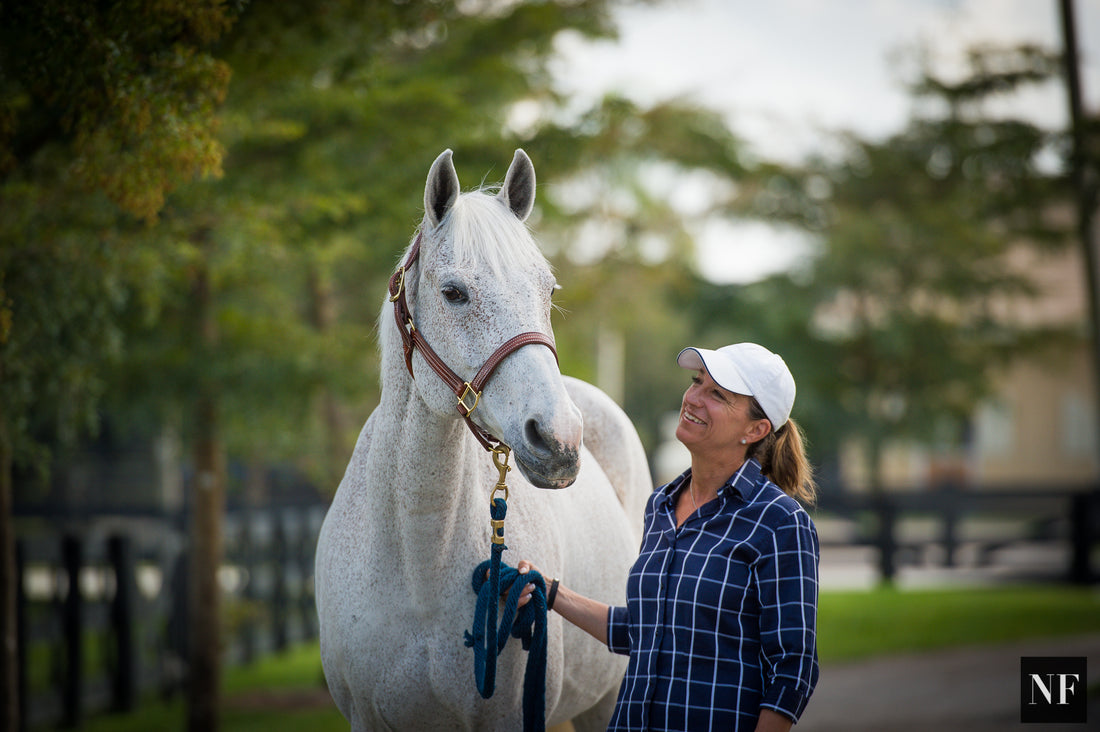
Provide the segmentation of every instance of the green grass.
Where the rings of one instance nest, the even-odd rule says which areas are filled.
[[[269,691],[296,690],[312,687],[323,687],[325,683],[321,666],[319,646],[316,642],[295,647],[277,656],[266,656],[248,666],[234,667],[227,669],[224,680],[223,688],[228,697],[244,692],[262,689]]]
[[[281,654],[268,656],[248,666],[226,668],[223,682],[223,704],[222,729],[226,732],[310,732],[347,731],[348,725],[334,705],[307,705],[295,709],[285,700],[296,694],[311,692],[324,687],[318,644],[314,642],[299,646]],[[135,732],[184,730],[186,717],[183,699],[175,699],[169,702],[150,699],[133,714],[97,716],[89,719],[83,728],[89,732]]]
[[[221,722],[223,731],[233,732],[347,732],[349,725],[335,707],[298,709],[243,709],[230,706],[223,711]],[[148,732],[153,729],[162,732],[181,732],[186,728],[185,713],[182,701],[176,701],[169,704],[151,703],[128,715],[115,714],[95,717],[86,722],[83,729],[89,732]]]
[[[818,641],[821,662],[851,661],[875,656],[1017,640],[1100,632],[1100,590],[1061,586],[1014,586],[978,589],[957,589],[902,591],[887,588],[868,591],[822,592],[819,602]]]
[[[819,604],[819,654],[823,663],[850,661],[882,655],[1015,640],[1100,632],[1100,591],[1062,586],[1025,586],[981,589],[836,591],[823,592]],[[348,725],[333,705],[294,707],[278,700],[317,689],[323,684],[317,643],[310,643],[246,666],[227,669],[224,681],[225,694],[222,727],[225,732],[346,732]],[[184,730],[185,717],[182,699],[167,703],[151,700],[133,714],[90,718],[84,728],[92,732],[144,732],[148,730]]]

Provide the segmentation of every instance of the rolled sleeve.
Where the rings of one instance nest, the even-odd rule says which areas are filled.
[[[629,613],[626,607],[619,606],[609,608],[607,629],[608,647],[612,652],[623,655],[629,655],[631,647],[630,636],[630,624]]]
[[[818,594],[818,567],[819,547],[816,529],[805,510],[791,512],[789,520],[774,529],[772,551],[765,554],[757,566],[761,612],[761,645],[766,664],[764,668],[764,692],[760,707],[772,709],[796,721],[804,710],[816,684],[819,672],[816,648],[816,613]]]
[[[770,709],[786,716],[793,722],[797,722],[809,702],[809,695],[800,693],[793,688],[774,683],[769,689],[761,704],[761,708]]]

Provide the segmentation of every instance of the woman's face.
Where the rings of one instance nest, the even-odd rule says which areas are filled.
[[[712,451],[726,455],[733,451],[745,451],[741,438],[753,443],[767,434],[766,420],[753,420],[750,415],[750,398],[726,390],[715,383],[706,370],[702,369],[696,372],[683,398],[676,436],[693,454],[705,454]]]

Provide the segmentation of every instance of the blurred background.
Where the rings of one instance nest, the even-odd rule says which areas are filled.
[[[687,458],[670,435],[686,379],[674,360],[681,347],[758,341],[786,357],[800,388],[793,416],[804,426],[822,489],[814,515],[823,539],[822,662],[973,642],[994,612],[1015,614],[986,640],[1100,631],[1096,554],[1100,520],[1100,348],[1096,208],[1100,167],[1100,0],[745,1],[243,0],[0,3],[0,574],[3,729],[101,725],[106,729],[285,727],[303,707],[302,729],[341,720],[323,694],[311,584],[315,535],[379,388],[375,326],[388,277],[420,219],[425,173],[438,152],[452,147],[461,181],[500,183],[516,146],[529,152],[540,180],[532,226],[562,285],[554,325],[563,372],[597,383],[624,407],[642,436],[657,484],[681,472]],[[947,625],[970,618],[969,635],[933,634],[915,648],[884,638],[854,651],[827,644],[861,628],[827,624],[860,612],[896,618],[909,605]]]

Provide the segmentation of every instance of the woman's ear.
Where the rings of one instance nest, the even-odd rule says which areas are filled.
[[[748,434],[748,442],[755,443],[765,438],[772,430],[771,422],[767,419],[755,420],[750,426]]]

